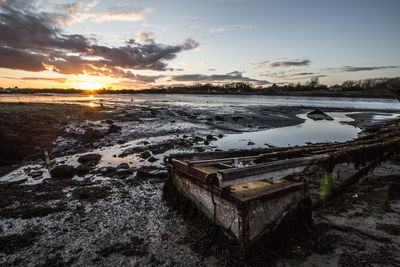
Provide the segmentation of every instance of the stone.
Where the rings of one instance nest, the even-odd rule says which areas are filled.
[[[117,171],[118,170],[114,167],[113,167],[107,166],[109,167],[103,167],[99,169],[100,173],[102,173],[104,175],[109,176],[113,176]]]
[[[222,116],[218,115],[217,114],[214,118],[216,119],[214,120],[220,121],[224,121],[225,120]]]
[[[82,164],[85,164],[90,162],[91,164],[96,165],[98,164],[102,156],[99,154],[85,154],[87,155],[83,155],[78,158],[78,162]]]
[[[207,135],[206,138],[209,142],[210,141],[217,140],[217,138],[216,138],[212,135]]]
[[[124,175],[128,175],[132,174],[132,170],[130,169],[117,169],[116,175],[117,174],[119,176]]]
[[[151,157],[151,153],[149,151],[145,151],[140,154],[141,158],[146,159],[150,158]]]
[[[152,163],[157,161],[157,158],[156,158],[152,156],[153,157],[151,157],[147,160]]]
[[[69,179],[73,177],[74,175],[74,167],[69,165],[59,165],[50,170],[50,174],[52,178],[63,179]]]
[[[320,110],[318,109],[316,109],[311,112],[307,114],[307,117],[314,120],[333,120],[333,118],[328,115]]]
[[[30,176],[34,178],[36,178],[42,176],[43,172],[41,171],[37,171],[30,173]]]
[[[120,169],[129,169],[129,165],[126,163],[122,163],[120,164],[115,168]]]
[[[88,173],[90,172],[91,168],[91,166],[87,164],[80,164],[76,169],[75,171],[78,176],[84,176]]]

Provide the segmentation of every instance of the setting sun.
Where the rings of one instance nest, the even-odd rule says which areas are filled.
[[[101,88],[106,87],[105,84],[104,84],[100,82],[75,82],[71,84],[78,89],[91,90],[97,90]]]

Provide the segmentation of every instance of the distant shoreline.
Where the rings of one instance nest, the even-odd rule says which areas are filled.
[[[325,90],[303,91],[294,91],[276,92],[267,93],[264,91],[256,92],[258,91],[236,93],[228,92],[230,93],[218,92],[191,91],[185,92],[174,92],[164,89],[157,89],[135,90],[131,89],[111,90],[102,91],[96,90],[65,89],[19,89],[18,92],[8,93],[0,93],[0,98],[2,95],[25,94],[29,95],[61,94],[162,94],[193,95],[252,95],[275,96],[290,96],[295,97],[299,96],[304,97],[332,97],[355,98],[372,98],[395,99],[395,97],[390,90],[381,88],[379,89],[371,89],[360,91],[347,91],[333,92],[326,89]]]

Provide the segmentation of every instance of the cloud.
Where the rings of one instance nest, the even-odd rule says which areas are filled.
[[[266,64],[270,62],[271,61],[266,60],[258,63],[253,63],[254,66],[253,69],[256,69],[264,67]]]
[[[384,69],[391,69],[398,68],[398,66],[373,66],[361,67],[343,66],[345,67],[337,68],[328,68],[325,70],[338,70],[346,72],[351,72],[366,71]]]
[[[0,77],[4,79],[21,80],[34,80],[45,81],[49,81],[61,83],[65,83],[69,80],[66,78],[55,78],[37,77],[23,77],[19,78],[11,77]]]
[[[210,33],[214,33],[225,32],[237,30],[246,29],[252,29],[253,27],[252,25],[248,25],[234,24],[234,25],[216,26],[208,28],[208,32]]]
[[[201,25],[199,22],[200,18],[196,16],[192,17],[192,21],[190,25],[187,27],[192,30],[199,31],[203,30],[211,34],[216,33],[233,31],[238,30],[246,30],[251,29],[254,27],[252,25],[236,24],[217,26],[209,26],[209,27]]]
[[[260,72],[259,76],[270,77],[270,78],[279,79],[283,79],[288,81],[297,80],[301,80],[313,78],[320,78],[327,77],[327,75],[323,74],[316,73],[310,72],[303,72],[291,74],[287,73],[291,71],[281,71],[275,72],[265,71],[261,73]]]
[[[154,42],[155,34],[151,32],[146,32],[142,31],[136,34],[136,38],[140,41],[145,42]]]
[[[253,83],[257,85],[265,85],[271,83],[265,80],[260,80],[242,76],[242,72],[236,71],[225,74],[204,75],[202,74],[192,74],[180,75],[168,76],[168,82],[174,82],[197,83],[215,83],[236,82],[248,82]]]
[[[142,8],[136,8],[128,4],[119,4],[115,6],[108,7],[99,12],[89,12],[92,8],[98,4],[98,1],[94,1],[90,3],[84,3],[80,2],[60,5],[56,5],[56,11],[48,14],[59,24],[62,25],[67,25],[88,20],[94,22],[117,21],[139,21],[144,19],[144,15],[153,11],[153,9],[148,7]],[[17,2],[24,1],[26,0],[15,0]]]
[[[94,7],[98,5],[99,1],[100,0],[93,0],[92,2],[88,3],[86,3],[84,9],[86,12],[93,8]]]
[[[316,73],[308,72],[304,72],[300,73],[296,73],[289,76],[306,76],[313,75]]]
[[[310,64],[310,60],[306,59],[307,60],[297,61],[281,61],[277,62],[277,61],[269,63],[269,67],[273,68],[278,67],[285,67],[300,66],[308,66]]]
[[[0,47],[0,68],[5,68],[21,70],[38,72],[39,71],[44,71],[45,69],[44,65],[41,63],[46,59],[42,56],[29,53],[22,51],[4,47]]]
[[[167,45],[154,42],[141,44],[132,40],[124,46],[114,47],[96,44],[93,40],[79,34],[68,34],[61,30],[54,20],[53,16],[49,13],[39,12],[33,8],[18,8],[20,1],[8,1],[0,5],[0,67],[30,71],[41,71],[47,69],[63,74],[75,74],[106,75],[112,77],[118,77],[125,75],[127,70],[133,69],[138,70],[150,70],[159,71],[172,70],[167,66],[167,61],[174,59],[180,52],[193,49],[199,46],[198,42],[192,39],[186,39],[183,43],[175,45]]]
[[[138,21],[143,19],[143,15],[146,13],[150,13],[154,10],[151,8],[134,8],[128,4],[123,4],[125,5],[119,5],[107,8],[104,12],[98,13],[94,13],[86,14],[87,17],[92,21],[99,22],[116,20],[121,21]]]

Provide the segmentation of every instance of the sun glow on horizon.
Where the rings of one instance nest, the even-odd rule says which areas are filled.
[[[107,87],[104,83],[98,82],[93,82],[85,81],[83,82],[72,82],[71,85],[76,88],[84,90],[98,90],[98,89]]]

